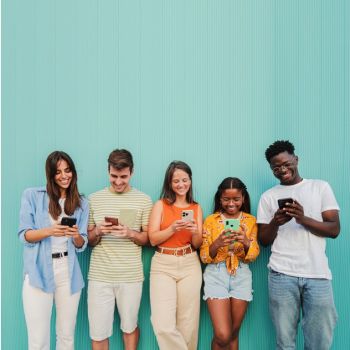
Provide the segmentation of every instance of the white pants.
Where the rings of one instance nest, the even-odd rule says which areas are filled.
[[[23,303],[28,335],[28,350],[50,350],[50,325],[53,301],[55,301],[56,311],[56,350],[74,350],[74,334],[78,307],[81,292],[80,291],[72,295],[70,291],[70,282],[68,266],[68,257],[61,257],[63,258],[53,259],[53,267],[56,289],[54,293],[47,293],[30,285],[28,275],[26,275],[23,286]]]

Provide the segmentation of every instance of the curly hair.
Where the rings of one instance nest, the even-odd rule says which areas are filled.
[[[272,158],[277,155],[284,152],[288,152],[289,154],[294,155],[294,150],[295,150],[294,146],[290,141],[286,140],[277,140],[266,149],[265,154],[266,160],[270,163],[271,158]]]

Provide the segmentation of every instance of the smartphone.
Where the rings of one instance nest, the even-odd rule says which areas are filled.
[[[278,205],[279,209],[283,209],[283,208],[287,207],[286,204],[287,203],[292,203],[295,201],[291,198],[285,198],[281,199],[278,199]]]
[[[224,230],[232,230],[237,231],[239,229],[240,225],[240,219],[225,219],[224,224],[225,224],[224,228],[226,229]],[[227,235],[231,233],[227,232]]]
[[[118,218],[112,217],[106,217],[104,218],[106,222],[112,223],[112,225],[117,226],[119,225],[119,221]]]
[[[68,227],[73,227],[76,223],[77,219],[72,217],[62,217],[61,221],[61,225],[70,226]]]
[[[182,220],[186,222],[190,222],[194,220],[194,215],[193,210],[182,210],[181,217]]]

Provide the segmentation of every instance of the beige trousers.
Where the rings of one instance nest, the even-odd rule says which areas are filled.
[[[178,256],[163,254],[156,252],[152,259],[150,275],[151,320],[160,350],[197,350],[200,305],[200,290],[202,282],[202,273],[200,263],[196,252],[183,256]]]

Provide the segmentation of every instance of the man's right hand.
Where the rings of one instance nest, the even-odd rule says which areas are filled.
[[[277,226],[281,226],[285,224],[291,220],[292,218],[292,217],[287,215],[285,211],[282,209],[278,209],[275,213],[273,218],[270,224]]]
[[[110,234],[112,230],[114,230],[116,226],[113,226],[111,222],[102,221],[102,222],[97,225],[96,228],[96,236],[102,236]]]

